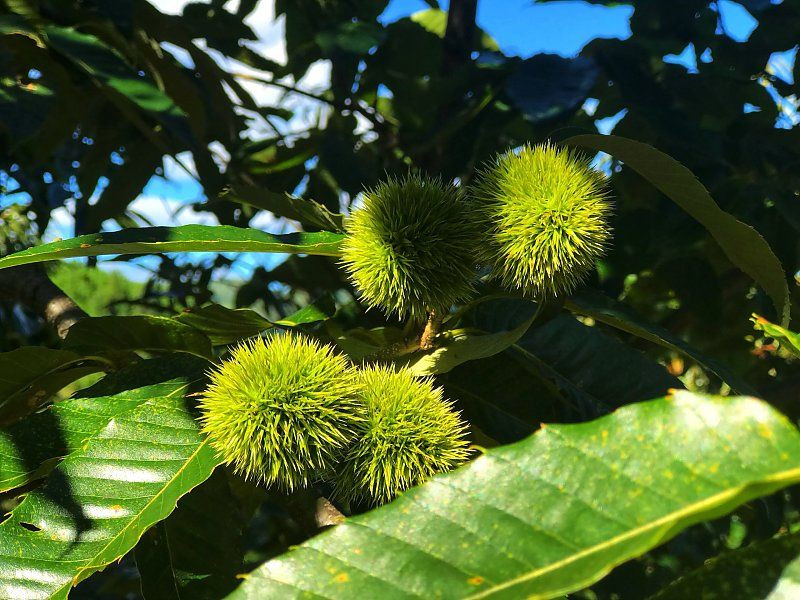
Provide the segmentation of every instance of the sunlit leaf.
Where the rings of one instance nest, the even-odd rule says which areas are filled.
[[[149,386],[135,383],[152,379],[153,362],[137,365],[101,383],[83,398],[72,401],[75,412],[82,412],[82,405],[91,402],[137,404],[130,409],[107,420],[105,426],[86,435],[48,475],[47,484],[31,491],[0,526],[0,598],[65,598],[72,586],[125,555],[147,529],[170,514],[181,497],[208,478],[220,462],[200,431],[187,395],[198,381],[197,370],[186,369],[186,362],[179,362],[171,375],[162,369],[160,381]],[[59,432],[63,423],[53,423],[52,431]],[[164,359],[158,359],[156,368],[165,369]],[[74,426],[80,431],[81,419],[77,416]],[[76,432],[70,436],[75,442],[81,435]]]
[[[547,426],[524,441],[491,450],[455,472],[439,476],[384,507],[351,519],[253,571],[232,598],[371,598],[553,598],[591,585],[614,567],[666,541],[691,524],[723,515],[742,503],[800,481],[800,433],[784,417],[764,403],[751,398],[721,398],[678,392],[672,397],[623,407],[613,414],[589,423]]]
[[[41,245],[10,255],[0,259],[0,269],[20,265],[66,258],[108,255],[133,255],[172,252],[262,252],[338,256],[341,235],[327,232],[274,235],[257,230],[226,226],[185,225],[173,228],[165,227],[150,227],[92,234]]]

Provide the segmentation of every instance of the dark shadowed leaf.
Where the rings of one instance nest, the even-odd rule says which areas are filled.
[[[48,475],[46,484],[30,492],[0,526],[0,598],[65,598],[72,586],[123,556],[134,547],[143,533],[172,512],[181,497],[210,476],[219,461],[200,432],[186,394],[202,381],[196,366],[188,368],[185,358],[171,364],[168,358],[139,364],[101,382],[81,398],[60,404],[82,414],[84,405],[94,400],[101,404],[122,402],[131,409],[109,417],[100,429],[96,420],[92,421],[91,431],[84,431],[80,414],[73,415],[76,430],[65,458]],[[61,431],[60,424],[53,424],[53,432]]]
[[[566,112],[573,111],[583,103],[594,85],[599,70],[591,58],[579,57],[570,59],[548,54],[538,54],[521,62],[506,83],[506,92],[525,117],[533,121],[541,121],[555,118]]]
[[[104,370],[107,366],[107,362],[84,357],[74,352],[40,347],[23,347],[0,355],[0,425],[5,426],[32,412],[42,405],[55,393],[67,385],[86,375]]]
[[[626,404],[662,395],[669,389],[682,387],[681,382],[644,354],[595,328],[586,326],[569,316],[563,315],[530,330],[508,349],[492,357],[460,365],[441,378],[449,397],[457,399],[466,416],[489,436],[502,443],[517,441],[537,428],[541,422],[576,422],[598,417]]]
[[[242,532],[246,522],[242,511],[238,510],[237,501],[230,489],[224,470],[217,469],[211,477],[180,500],[175,511],[164,521],[153,526],[141,539],[135,549],[136,562],[141,579],[142,594],[146,600],[163,600],[187,598],[202,600],[218,600],[234,589],[238,583],[236,575],[241,573],[243,562]]]
[[[71,327],[64,344],[67,349],[83,353],[120,350],[173,351],[185,352],[203,357],[211,357],[211,343],[208,337],[193,327],[169,318],[149,315],[132,315],[130,316],[107,316],[82,319]]]
[[[794,588],[794,594],[779,596],[769,594],[777,586],[797,586],[797,581],[791,582],[787,578],[792,575],[788,568],[791,563],[800,553],[800,535],[792,534],[756,543],[712,558],[699,568],[678,579],[650,598],[650,600],[756,600],[768,598],[772,600],[790,600],[796,597],[797,587]]]
[[[562,143],[608,153],[623,162],[647,180],[706,228],[725,253],[732,263],[758,283],[771,299],[780,318],[784,325],[788,324],[790,303],[789,292],[783,268],[769,245],[757,231],[721,209],[691,171],[669,156],[644,143],[617,136],[593,135],[578,135],[567,139]]]
[[[113,49],[107,46],[98,38],[93,35],[78,32],[71,28],[51,25],[45,27],[49,46],[70,61],[78,68],[83,70],[100,84],[109,88],[170,127],[177,128],[188,138],[189,129],[184,120],[185,115],[181,109],[148,78],[138,73]]]
[[[309,304],[295,313],[280,320],[274,322],[249,309],[229,309],[220,305],[214,304],[195,309],[188,309],[175,318],[180,322],[190,326],[208,336],[214,345],[228,344],[258,334],[275,326],[292,327],[326,320],[334,314],[335,307],[331,298],[328,296]]]
[[[648,323],[623,304],[594,291],[586,290],[572,296],[566,303],[566,307],[576,313],[591,317],[596,320],[636,336],[685,355],[718,376],[732,388],[736,394],[756,394],[755,390],[727,367],[714,359],[706,356],[687,343],[660,326]]]
[[[792,600],[800,595],[800,556],[793,559],[784,569],[775,586],[765,600]]]

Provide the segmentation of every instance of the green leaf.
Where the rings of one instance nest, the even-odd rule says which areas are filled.
[[[227,344],[256,335],[275,326],[293,327],[325,320],[331,317],[335,311],[335,307],[331,298],[326,296],[283,319],[274,322],[249,309],[229,309],[221,305],[213,304],[198,308],[188,309],[175,318],[180,322],[195,328],[209,337],[214,345],[220,345]]]
[[[585,56],[566,58],[552,54],[537,54],[522,61],[514,68],[505,85],[505,92],[514,104],[529,121],[538,122],[555,119],[564,114],[570,114],[585,101],[596,82],[599,70],[595,61]]]
[[[733,264],[759,284],[771,299],[783,324],[788,324],[790,303],[789,291],[783,268],[769,245],[757,231],[721,209],[691,171],[669,156],[644,143],[621,137],[606,135],[578,135],[567,139],[562,143],[608,153],[623,162],[647,180],[695,219],[709,232]]]
[[[133,315],[131,316],[110,316],[86,318],[79,321],[71,327],[64,343],[66,349],[84,353],[132,350],[185,352],[208,358],[212,356],[211,343],[208,337],[195,328],[170,318],[147,315]]]
[[[290,315],[274,323],[278,325],[287,326],[294,326],[314,323],[327,320],[335,314],[336,310],[335,304],[331,296],[324,296],[309,304]]]
[[[267,210],[277,215],[298,221],[304,225],[309,225],[317,228],[339,232],[343,231],[343,215],[330,212],[325,206],[314,201],[274,192],[254,186],[237,185],[230,189],[227,193],[223,195],[223,199],[241,202],[262,209]]]
[[[491,437],[503,443],[519,440],[544,421],[583,421],[600,416],[622,405],[664,395],[670,389],[683,387],[681,382],[648,356],[595,327],[586,326],[570,315],[563,314],[538,321],[506,350],[494,356],[460,365],[441,378],[450,397],[456,399],[469,420]],[[489,332],[502,332],[511,328],[531,310],[531,302],[511,299],[486,299],[470,312],[474,327]]]
[[[771,337],[780,342],[783,347],[796,356],[800,358],[800,335],[780,326],[776,325],[761,317],[755,314],[751,317],[756,330],[764,332],[767,336]]]
[[[798,592],[800,592],[800,556],[797,556],[785,567],[776,585],[765,600],[792,600],[798,597]]]
[[[170,252],[266,252],[339,256],[339,244],[343,236],[331,232],[297,233],[274,235],[257,230],[227,226],[186,225],[173,228],[165,227],[149,227],[93,234],[41,245],[0,258],[0,269],[21,265],[66,258],[95,256],[112,254],[118,255],[152,254]]]
[[[568,422],[583,421],[601,416],[623,405],[663,395],[670,389],[682,387],[680,381],[641,352],[604,333],[597,328],[584,325],[569,315],[562,315],[530,329],[511,347],[495,356],[461,365],[440,378],[449,397],[456,399],[468,420],[479,427],[489,436],[502,443],[517,441],[534,431],[541,422]],[[506,301],[491,310],[508,313]]]
[[[0,493],[25,485],[49,472],[64,457],[79,450],[82,442],[106,428],[111,420],[129,412],[157,394],[165,394],[186,388],[186,382],[182,379],[171,381],[180,372],[196,372],[199,377],[206,362],[186,355],[142,362],[135,367],[124,369],[105,378],[91,388],[84,391],[74,398],[56,403],[22,421],[0,431]],[[124,391],[116,393],[117,388]]]
[[[728,384],[735,393],[755,395],[755,390],[727,367],[712,358],[708,357],[662,327],[646,322],[623,304],[594,291],[586,290],[573,295],[566,303],[566,307],[573,312],[591,317],[596,320],[684,355],[715,374]]]
[[[725,514],[737,506],[800,480],[800,433],[785,418],[763,402],[748,397],[722,398],[678,392],[674,396],[624,407],[613,414],[589,423],[548,426],[522,442],[492,450],[454,472],[436,477],[384,507],[351,519],[253,571],[232,598],[335,598],[488,598],[555,597],[591,585],[614,567],[666,541],[690,525]]]
[[[48,45],[96,80],[100,84],[112,89],[123,96],[143,110],[173,125],[177,124],[185,115],[181,109],[149,79],[140,75],[115,51],[93,35],[78,32],[71,28],[49,25],[44,28],[47,35]]]
[[[238,510],[225,473],[222,469],[217,469],[211,477],[180,500],[175,511],[164,521],[155,525],[142,537],[135,550],[136,562],[141,578],[142,594],[146,600],[162,600],[186,598],[216,600],[223,597],[235,588],[238,582],[236,575],[242,572],[243,558],[242,532],[246,523],[242,511]]]
[[[84,357],[73,352],[39,347],[23,347],[12,351],[0,354],[0,426],[6,426],[34,411],[44,404],[52,395],[67,385],[86,375],[104,370],[108,365],[103,361]]]
[[[178,362],[172,377],[148,387],[146,399],[136,380],[146,380],[153,361],[162,370],[168,359],[158,359],[132,367],[113,380],[95,388],[94,393],[102,396],[87,396],[76,402],[86,403],[91,398],[99,402],[142,400],[136,407],[112,418],[100,431],[85,438],[49,475],[45,485],[32,491],[0,526],[0,597],[40,597],[65,598],[72,586],[121,557],[133,548],[146,530],[169,515],[180,498],[209,477],[219,461],[200,431],[186,396],[199,381],[197,369],[187,370],[183,361]]]
[[[333,321],[327,321],[326,328],[328,335],[332,338],[339,349],[355,361],[360,361],[385,357],[393,357],[396,353],[396,349],[407,346],[405,339],[406,335],[404,331],[396,327],[354,328],[346,331]]]
[[[229,309],[220,305],[213,304],[202,307],[187,309],[175,318],[179,322],[192,327],[206,335],[214,346],[227,344],[256,335],[273,327],[273,323],[253,310],[247,309]]]
[[[663,366],[652,360],[643,353],[604,333],[597,328],[584,325],[569,315],[561,315],[541,326],[531,330],[512,347],[530,369],[538,369],[546,379],[553,382],[567,400],[574,404],[575,409],[589,416],[601,414],[620,406],[665,394],[671,389],[683,387],[679,379],[669,374]]]
[[[335,28],[321,31],[315,37],[316,42],[327,56],[335,55],[340,52],[358,55],[366,54],[374,47],[380,44],[385,38],[385,31],[382,25],[357,21],[345,21],[337,24]]]
[[[504,350],[512,345],[524,335],[536,318],[538,313],[533,310],[536,306],[531,303],[520,303],[520,310],[523,314],[521,322],[503,331],[486,334],[476,334],[467,330],[456,329],[445,332],[441,335],[443,345],[430,351],[414,353],[402,361],[417,375],[427,375],[445,373],[465,362],[490,357]]]
[[[759,542],[720,555],[711,559],[697,569],[678,579],[651,597],[650,600],[755,600],[767,598],[789,600],[797,597],[797,589],[792,593],[781,596],[778,590],[781,586],[791,587],[793,583],[790,578],[794,570],[791,563],[800,553],[800,535],[792,534]],[[777,584],[777,590],[770,594]]]

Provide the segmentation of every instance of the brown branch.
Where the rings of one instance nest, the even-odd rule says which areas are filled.
[[[21,304],[27,307],[42,317],[57,333],[61,339],[65,338],[70,327],[79,320],[88,316],[68,295],[50,280],[45,271],[40,265],[27,265],[0,271],[0,299]]]
[[[339,524],[345,520],[345,516],[326,498],[318,494],[315,490],[307,489],[294,490],[288,495],[279,494],[271,495],[272,500],[277,503],[295,523],[306,539],[317,534],[323,528]]]
[[[476,22],[477,0],[452,0],[448,10],[446,31],[443,41],[444,53],[443,74],[449,73],[454,69],[468,62],[473,48],[476,29]]]
[[[443,318],[443,316],[438,314],[436,311],[430,311],[426,324],[420,338],[419,346],[421,350],[429,350],[433,348],[435,339],[439,333]]]
[[[316,526],[319,528],[336,525],[344,522],[345,516],[326,498],[321,496],[316,500],[315,521]]]

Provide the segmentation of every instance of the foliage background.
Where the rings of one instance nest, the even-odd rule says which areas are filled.
[[[446,30],[446,15],[431,1],[429,10],[388,23],[379,18],[387,4],[370,0],[275,0],[275,15],[283,15],[287,60],[280,64],[260,54],[255,31],[243,21],[257,1],[188,3],[178,17],[162,13],[143,0],[4,0],[0,5],[0,155],[1,195],[0,255],[33,245],[64,206],[73,214],[75,234],[148,224],[134,202],[153,176],[184,165],[203,191],[181,208],[200,221],[209,213],[221,224],[260,226],[275,232],[298,229],[298,223],[269,216],[277,200],[265,192],[292,192],[340,212],[380,178],[417,168],[467,183],[481,163],[508,147],[595,129],[603,118],[619,119],[613,133],[646,142],[676,158],[694,172],[724,209],[755,228],[771,244],[791,281],[798,270],[800,155],[797,122],[798,66],[776,71],[773,52],[791,58],[800,28],[800,7],[795,1],[741,0],[757,24],[746,40],[729,36],[721,7],[735,3],[693,0],[631,1],[630,38],[592,40],[573,59],[545,53],[523,58],[502,53],[494,39],[473,26],[469,1],[452,2],[464,21]],[[796,363],[752,331],[751,312],[778,319],[764,293],[728,262],[705,230],[637,175],[604,155],[596,163],[609,174],[616,202],[614,246],[589,285],[736,370],[763,397],[796,419],[800,376]],[[667,384],[714,392],[728,391],[716,376],[678,355],[590,320],[562,316],[524,338],[524,346],[543,363],[544,376],[517,368],[512,352],[461,367],[442,378],[450,394],[461,399],[470,418],[483,414],[492,391],[505,388],[503,412],[513,417],[491,432],[500,442],[519,440],[541,421],[581,421],[627,403],[658,395]],[[69,262],[51,274],[90,314],[173,313],[214,299],[232,307],[254,307],[270,318],[283,317],[328,292],[337,299],[339,326],[388,324],[375,310],[365,314],[332,258],[295,256],[242,268],[242,258],[229,255],[170,256],[144,263],[153,276],[141,283]],[[732,517],[691,529],[662,548],[618,569],[585,597],[643,597],[723,547],[734,548],[796,523],[794,489],[748,506]],[[247,530],[252,565],[298,539],[296,524],[266,503]],[[31,343],[57,343],[23,308],[0,304],[0,351]],[[124,568],[88,582],[92,590],[136,590]],[[330,85],[311,92],[299,83],[319,61],[329,61]],[[491,307],[474,317],[489,328],[504,312]],[[26,33],[32,21],[45,36],[42,44]],[[615,359],[600,363],[590,358],[610,351]]]

